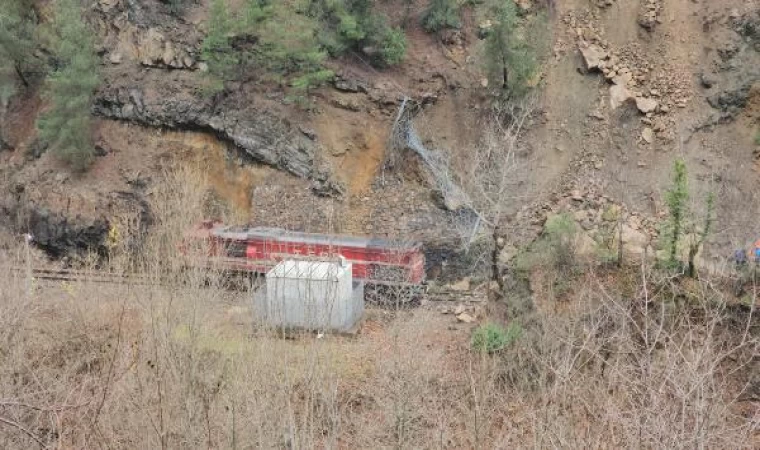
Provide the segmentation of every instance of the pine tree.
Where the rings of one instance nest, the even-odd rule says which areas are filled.
[[[457,28],[460,26],[459,7],[456,0],[430,0],[428,7],[422,19],[423,26],[427,32],[436,32],[445,28]]]
[[[495,23],[487,38],[486,46],[489,74],[493,84],[499,86],[506,95],[512,97],[522,94],[527,87],[528,80],[534,75],[537,66],[536,57],[536,49],[522,36],[518,32],[517,9],[513,0],[496,0],[494,11]]]
[[[35,33],[37,25],[37,17],[30,0],[0,0],[0,96],[10,96],[10,92],[17,79],[25,86],[29,86],[28,72],[34,69],[40,63],[33,54],[36,44]]]
[[[666,195],[666,201],[669,209],[670,217],[670,236],[669,261],[672,265],[677,263],[677,256],[678,244],[682,236],[687,213],[689,195],[687,183],[687,178],[686,165],[682,159],[678,159],[674,162],[673,173],[673,183],[671,188]]]
[[[92,33],[82,19],[82,11],[77,0],[57,0],[54,9],[53,39],[57,68],[47,79],[46,96],[50,103],[50,107],[40,118],[38,122],[40,137],[51,149],[76,170],[81,171],[87,168],[93,159],[94,151],[91,140],[91,116],[90,111],[95,90],[99,84],[98,61],[91,38]]]
[[[234,51],[231,44],[231,39],[233,28],[225,0],[212,0],[207,34],[201,47],[202,56],[208,66],[209,84],[208,89],[210,93],[216,93],[223,90],[225,82],[233,80],[240,61],[238,56]]]

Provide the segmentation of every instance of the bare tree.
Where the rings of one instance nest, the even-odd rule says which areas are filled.
[[[457,163],[456,173],[470,201],[469,207],[477,216],[476,229],[464,242],[468,247],[477,240],[486,239],[490,241],[487,247],[490,251],[489,262],[490,269],[489,300],[493,300],[496,295],[492,285],[498,286],[499,292],[503,291],[503,283],[500,270],[499,255],[506,242],[504,238],[504,228],[516,205],[516,200],[522,197],[519,189],[525,177],[524,164],[518,157],[521,136],[529,119],[535,110],[535,100],[531,97],[517,103],[505,104],[493,110],[481,143]]]

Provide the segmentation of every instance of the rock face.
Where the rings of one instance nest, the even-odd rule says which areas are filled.
[[[314,156],[317,145],[270,110],[252,105],[237,105],[234,98],[215,104],[212,100],[196,96],[189,92],[160,93],[153,91],[144,91],[140,86],[122,87],[109,86],[100,91],[93,107],[93,113],[106,118],[131,121],[150,126],[211,132],[233,143],[254,160],[286,171],[300,177],[314,177]]]
[[[100,255],[105,255],[107,251],[105,241],[109,228],[108,223],[103,220],[96,220],[89,222],[78,219],[71,220],[63,215],[50,212],[45,208],[30,204],[23,204],[9,196],[0,200],[0,224],[9,228],[17,233],[30,233],[33,238],[33,243],[47,253],[50,257],[57,258],[74,254],[82,255],[88,252],[94,252]]]
[[[139,57],[142,65],[150,67],[165,67],[177,69],[187,69],[191,68],[196,64],[188,52],[180,48],[172,42],[164,37],[162,33],[152,27],[144,34],[139,37],[138,48]]]
[[[750,80],[733,88],[728,88],[718,93],[707,98],[710,105],[714,108],[722,111],[731,118],[747,105],[748,101],[752,94],[760,91],[760,77]]]

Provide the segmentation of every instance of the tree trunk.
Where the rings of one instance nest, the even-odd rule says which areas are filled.
[[[509,69],[507,60],[506,55],[502,54],[502,88],[503,90],[507,90],[509,85]]]
[[[499,292],[503,293],[503,280],[502,280],[499,268],[499,257],[502,246],[499,243],[499,228],[495,226],[492,235],[491,273],[491,281],[488,288],[488,300],[491,301],[496,300],[497,295],[494,295],[493,289],[491,287],[494,281],[498,287]]]
[[[624,247],[623,236],[623,227],[622,210],[620,216],[618,223],[618,232],[619,242],[617,260],[616,264],[618,268],[621,268],[623,264]]]
[[[29,83],[27,79],[24,75],[20,65],[21,64],[18,63],[14,64],[14,69],[18,77],[22,83],[25,88],[29,88]]]

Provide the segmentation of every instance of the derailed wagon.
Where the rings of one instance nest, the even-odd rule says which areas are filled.
[[[216,221],[204,221],[187,235],[184,253],[190,256],[192,248],[202,249],[203,254],[190,259],[194,265],[204,265],[232,273],[247,274],[253,277],[265,274],[283,260],[328,260],[341,257],[351,264],[353,279],[365,283],[365,298],[369,301],[386,301],[406,304],[417,299],[424,289],[425,275],[425,257],[420,243],[362,237],[300,232],[268,227],[246,227],[228,226]]]

